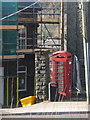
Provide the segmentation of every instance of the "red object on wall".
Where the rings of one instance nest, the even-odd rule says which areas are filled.
[[[72,94],[72,54],[68,52],[64,51],[59,51],[54,53],[53,52],[52,59],[52,82],[57,82],[58,94],[60,94],[66,97],[70,97]]]

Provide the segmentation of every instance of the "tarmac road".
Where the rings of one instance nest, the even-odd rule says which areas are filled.
[[[74,114],[75,113],[72,114],[68,113],[70,114],[66,114],[54,115],[4,115],[6,116],[3,115],[1,120],[90,120],[90,116],[89,118],[90,115],[87,113],[79,114],[81,113],[77,114],[76,113]]]

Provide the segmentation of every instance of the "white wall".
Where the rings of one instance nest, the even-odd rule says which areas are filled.
[[[4,103],[4,77],[3,79],[4,75],[4,68],[2,67],[0,67],[0,108]]]

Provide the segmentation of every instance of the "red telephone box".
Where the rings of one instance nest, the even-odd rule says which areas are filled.
[[[53,52],[52,59],[52,82],[56,82],[57,83],[58,93],[59,94],[64,95],[66,97],[70,97],[72,94],[72,54],[68,52],[64,51],[59,51],[54,53]]]

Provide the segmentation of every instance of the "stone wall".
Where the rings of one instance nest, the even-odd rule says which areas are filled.
[[[50,79],[49,75],[50,77],[49,70],[49,61],[48,52],[40,52],[42,51],[38,52],[35,54],[35,68],[36,74],[35,72],[36,76],[35,79],[36,77],[36,93],[37,99],[38,101],[42,101],[47,99],[47,96],[48,92],[47,94],[48,87],[48,83]]]

